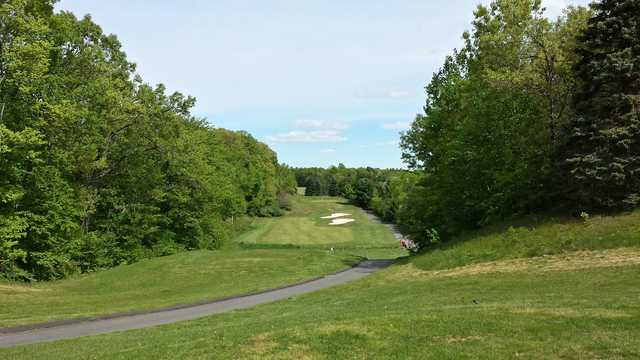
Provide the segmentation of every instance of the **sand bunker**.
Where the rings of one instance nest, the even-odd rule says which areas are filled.
[[[341,225],[353,222],[355,221],[354,219],[346,218],[339,218],[337,219],[333,219],[331,223],[329,224],[330,226],[335,225]]]
[[[322,217],[322,219],[334,219],[349,216],[351,216],[351,214],[345,213],[333,213],[332,215],[328,216]]]
[[[332,215],[328,216],[322,217],[322,219],[330,219],[332,220],[330,224],[328,225],[341,225],[349,223],[356,221],[355,220],[351,218],[346,218],[344,217],[351,216],[351,214],[345,213],[333,213]]]

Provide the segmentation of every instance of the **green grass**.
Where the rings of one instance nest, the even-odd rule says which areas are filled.
[[[221,251],[197,251],[141,261],[141,262],[60,281],[39,283],[32,285],[0,282],[0,327],[7,327],[56,320],[159,308],[211,299],[215,299],[278,287],[344,269],[358,262],[361,256],[395,257],[402,254],[397,242],[384,226],[370,221],[362,211],[351,206],[339,204],[339,199],[322,198],[313,200],[298,197],[291,213],[281,218],[259,219],[256,228],[241,235],[241,239],[251,238],[259,248],[241,248],[234,242]],[[328,207],[346,209],[356,214],[358,225],[331,228],[317,221],[309,226],[297,226],[303,213],[310,219],[316,218]],[[343,249],[331,252],[323,246],[295,247],[310,244],[293,239],[315,239],[319,241],[327,237],[338,243],[359,247],[356,249]],[[296,237],[286,231],[295,231]],[[341,241],[343,235],[348,241]],[[356,236],[354,232],[362,233]]]
[[[640,357],[640,265],[546,271],[529,269],[511,272],[441,276],[420,272],[410,263],[396,266],[361,281],[284,301],[226,314],[171,325],[66,341],[1,350],[0,357],[16,359],[55,358],[84,359],[239,359],[503,359],[634,359]]]
[[[207,299],[214,299],[272,288],[344,269],[358,259],[321,251],[277,250],[236,250],[232,251],[198,251],[142,261],[137,263],[56,282],[40,283],[30,286],[18,284],[0,283],[0,327],[5,327],[53,320],[159,308],[179,304],[186,304]]]
[[[96,359],[469,359],[640,359],[640,253],[638,212],[611,217],[594,218],[587,223],[553,219],[527,221],[526,226],[513,224],[469,234],[455,243],[401,262],[394,266],[360,281],[262,306],[170,325],[65,341],[0,350],[0,358],[23,359],[51,358]]]
[[[444,269],[468,264],[498,260],[550,255],[581,250],[593,250],[640,246],[640,210],[615,216],[594,216],[586,222],[578,219],[531,216],[514,221],[502,223],[479,231],[468,233],[452,242],[440,245],[414,261],[417,267],[424,269]]]
[[[367,214],[361,209],[347,203],[341,199],[325,197],[295,197],[293,210],[285,218],[263,218],[255,220],[252,230],[238,237],[235,241],[249,246],[266,247],[272,246],[293,245],[303,248],[312,249],[326,249],[333,248],[338,252],[371,258],[394,258],[406,255],[390,231],[384,226],[370,220]],[[330,221],[322,218],[333,213],[349,213],[355,222],[337,226],[329,226]]]

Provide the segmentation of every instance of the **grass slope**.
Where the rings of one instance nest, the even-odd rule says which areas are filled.
[[[144,310],[219,298],[267,289],[337,271],[347,267],[349,261],[356,262],[355,258],[349,259],[319,251],[277,250],[237,250],[233,251],[203,251],[189,252],[140,262],[66,280],[28,286],[17,284],[0,284],[0,327],[5,327],[54,320],[138,310]]]
[[[615,216],[596,216],[585,222],[574,218],[560,218],[532,216],[494,226],[462,236],[451,243],[441,245],[433,249],[427,254],[415,260],[416,266],[423,269],[443,269],[475,263],[498,260],[550,255],[582,250],[593,250],[640,246],[640,210]]]
[[[40,358],[44,353],[50,358],[138,359],[234,359],[238,358],[283,359],[299,358],[303,359],[541,359],[632,359],[640,357],[640,251],[634,214],[601,219],[590,224],[545,223],[529,229],[529,235],[520,238],[519,245],[497,251],[502,238],[510,239],[509,231],[475,235],[466,240],[477,244],[458,243],[404,262],[357,282],[288,300],[244,310],[166,326],[53,343],[1,350],[0,357],[20,359]],[[559,233],[575,240],[565,244],[572,253],[554,246],[557,255],[530,257],[539,246],[538,240],[555,231],[556,226],[570,226]],[[460,266],[447,260],[468,252],[474,254]],[[618,236],[631,239],[615,247]],[[493,256],[482,253],[483,243]],[[601,226],[616,231],[602,231]]]
[[[29,285],[0,282],[0,328],[55,320],[160,308],[180,304],[186,304],[208,299],[215,299],[278,287],[344,269],[358,262],[359,256],[373,254],[390,257],[402,254],[398,243],[383,225],[370,221],[362,211],[352,206],[339,204],[339,199],[313,199],[297,198],[292,213],[280,218],[258,220],[261,225],[241,236],[260,244],[292,242],[297,245],[311,244],[300,240],[328,238],[337,243],[345,236],[350,244],[360,246],[356,251],[344,250],[331,253],[321,247],[289,248],[243,249],[233,244],[221,251],[196,251],[142,261],[134,264],[60,281]],[[308,219],[317,219],[332,207],[344,209],[356,214],[359,224],[342,228],[326,226],[319,220],[309,226],[295,226],[303,215]],[[368,246],[376,248],[369,251]],[[282,229],[289,229],[293,234]]]

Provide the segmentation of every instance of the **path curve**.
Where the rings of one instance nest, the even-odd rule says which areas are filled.
[[[148,313],[137,314],[92,320],[92,321],[83,320],[75,321],[60,325],[42,325],[47,327],[27,330],[16,328],[16,330],[4,329],[0,335],[0,348],[61,340],[120,331],[143,328],[189,320],[239,309],[244,309],[258,305],[272,302],[358,280],[393,264],[394,260],[367,260],[350,269],[302,283],[254,294],[239,296],[197,305],[156,311]]]

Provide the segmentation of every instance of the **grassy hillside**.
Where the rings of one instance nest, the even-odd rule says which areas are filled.
[[[40,283],[30,286],[18,284],[0,283],[0,327],[4,327],[53,320],[137,310],[144,310],[194,302],[206,299],[214,299],[267,289],[329,273],[345,268],[357,259],[334,255],[320,251],[274,250],[238,250],[233,251],[195,251],[141,262],[62,281]]]
[[[503,223],[461,236],[454,241],[434,248],[426,254],[414,260],[414,264],[419,268],[429,270],[450,268],[475,263],[499,260],[550,255],[582,250],[593,250],[640,246],[640,210],[615,216],[595,216],[585,221],[573,218],[556,218],[548,216],[531,216],[514,221]]]
[[[597,219],[588,225],[571,222],[542,222],[517,239],[518,244],[499,251],[501,243],[512,237],[513,230],[469,235],[466,242],[425,254],[354,283],[251,309],[165,326],[67,341],[2,350],[0,356],[19,359],[39,358],[43,353],[52,358],[145,359],[193,358],[206,359],[264,358],[347,359],[381,358],[412,359],[605,359],[633,359],[640,356],[640,258],[636,214]],[[525,249],[538,249],[537,239],[545,239],[558,229],[560,236],[557,240],[564,245],[553,247],[555,255],[540,256]],[[466,253],[472,254],[457,264],[441,259],[455,259]]]
[[[273,288],[341,270],[358,262],[361,256],[371,254],[386,257],[393,257],[403,254],[398,243],[383,225],[370,221],[362,211],[350,205],[340,205],[338,199],[312,199],[298,198],[295,203],[293,212],[281,218],[259,219],[256,228],[242,235],[240,239],[249,239],[260,244],[290,244],[303,245],[328,239],[324,244],[338,244],[343,237],[349,240],[341,242],[358,248],[331,252],[322,247],[246,249],[231,244],[222,251],[197,251],[148,260],[66,280],[29,285],[0,282],[0,327],[12,326],[54,320],[160,308],[178,304],[186,304],[207,299],[213,299]],[[319,218],[332,209],[340,209],[354,214],[358,222],[342,227],[327,227]],[[301,219],[306,219],[310,223],[299,226]]]

